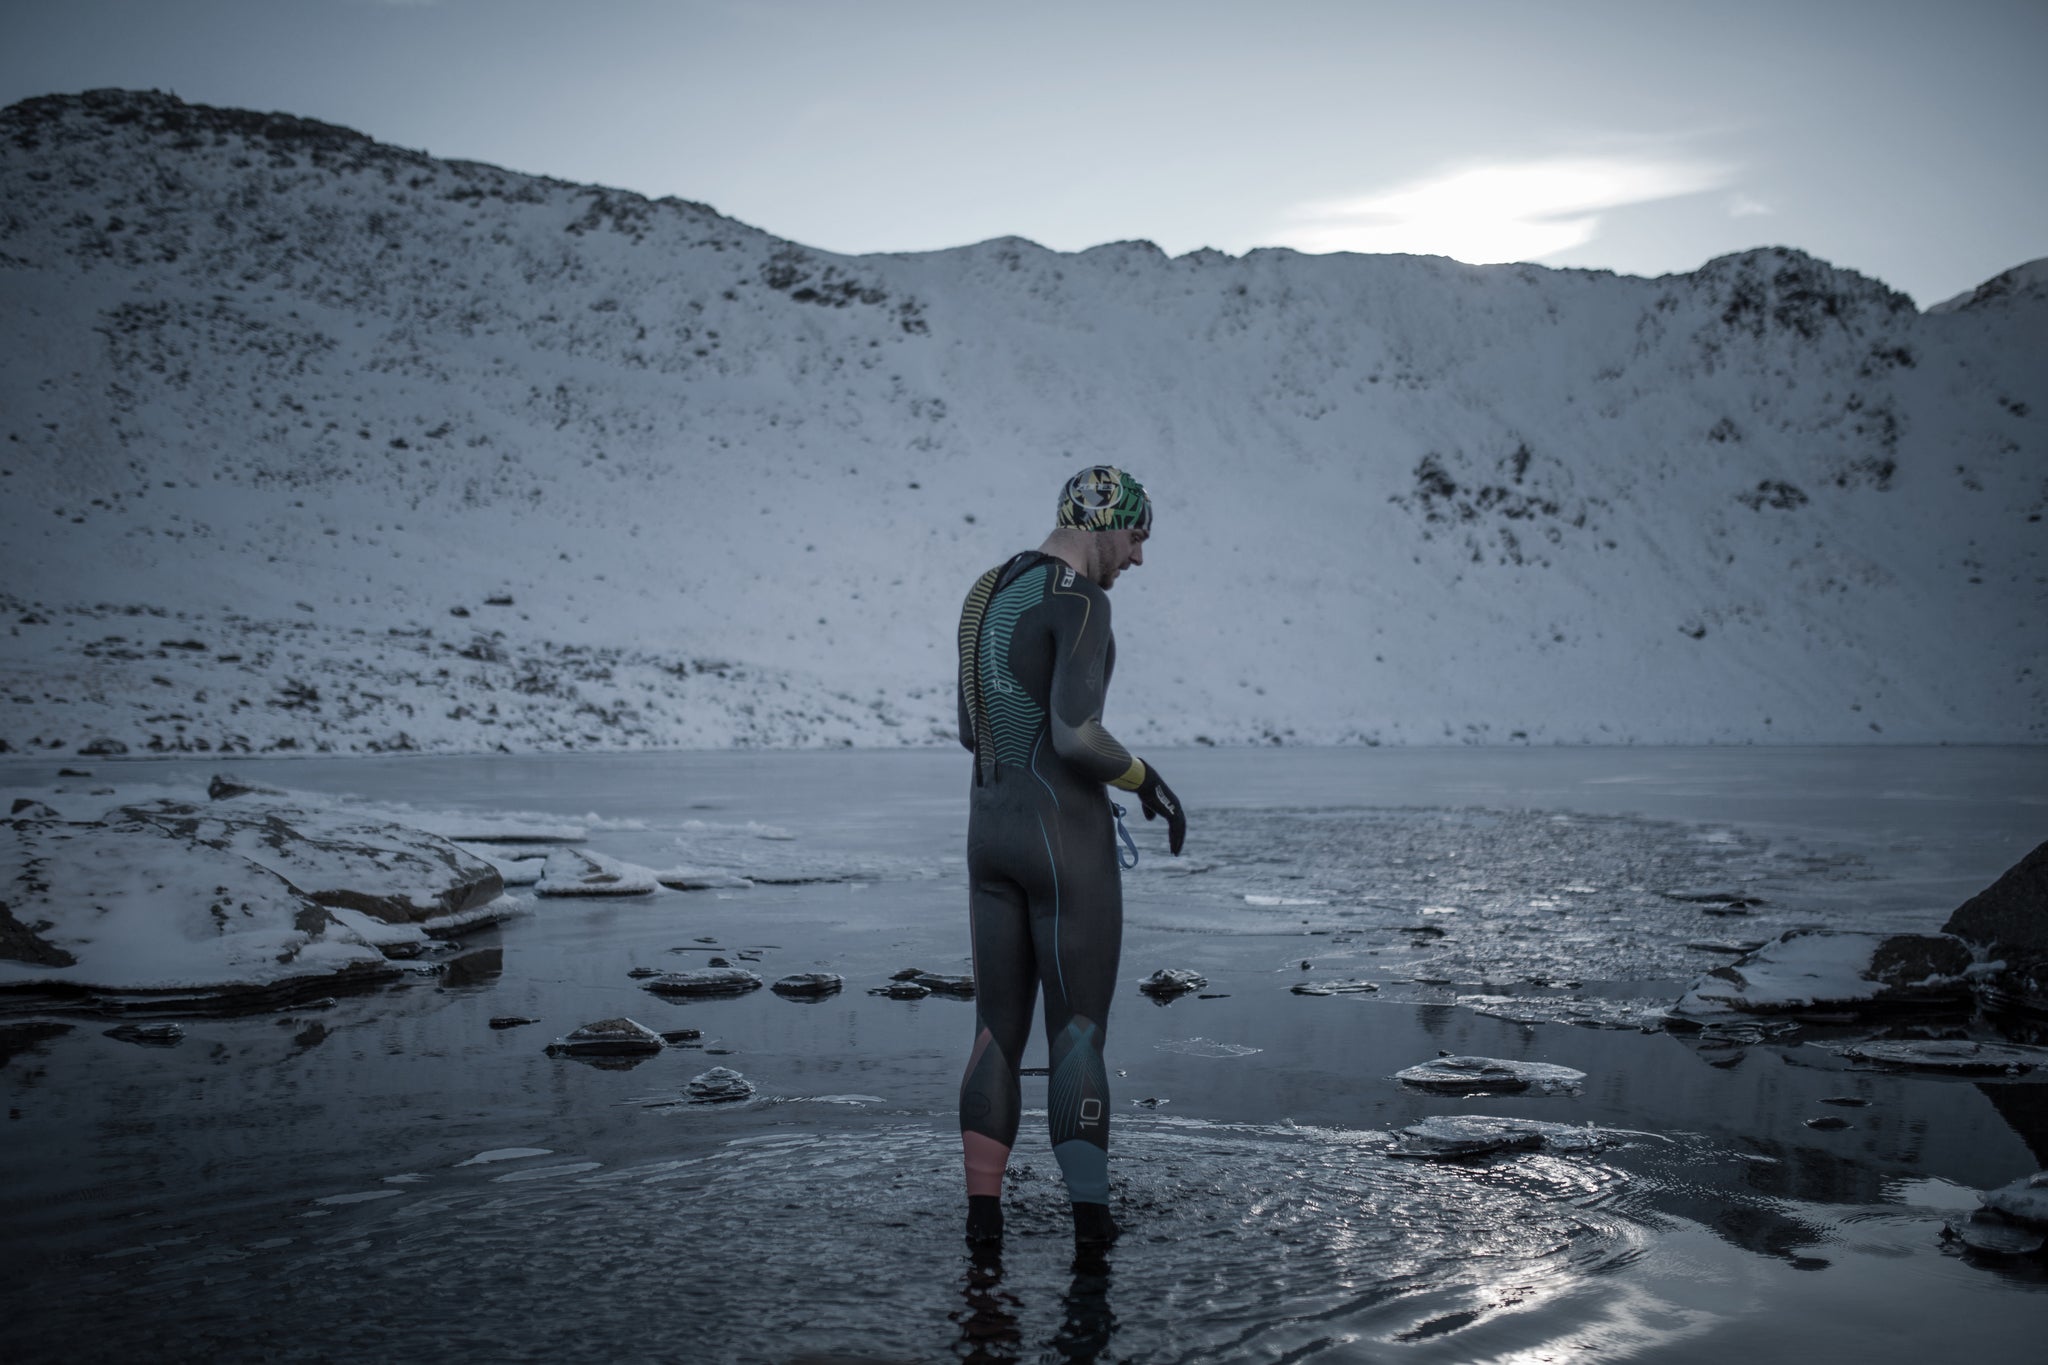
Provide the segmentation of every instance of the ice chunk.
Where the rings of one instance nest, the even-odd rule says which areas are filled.
[[[2020,1075],[2048,1062],[2048,1049],[2025,1046],[1962,1040],[1869,1040],[1832,1049],[1845,1058],[1891,1067],[1981,1075]]]
[[[576,1057],[645,1055],[660,1052],[665,1045],[659,1033],[629,1018],[617,1017],[584,1024],[546,1049],[550,1055]]]
[[[1985,1193],[1980,1198],[1984,1206],[2008,1217],[2033,1226],[2048,1229],[2048,1171],[2042,1171]]]
[[[1543,1149],[1562,1153],[1596,1151],[1608,1145],[1610,1137],[1596,1128],[1492,1116],[1436,1116],[1399,1130],[1387,1152],[1394,1157],[1452,1159],[1484,1155],[1495,1152]]]
[[[1195,990],[1208,984],[1206,978],[1190,969],[1177,969],[1161,968],[1138,983],[1140,991],[1160,1000],[1171,999]]]
[[[1907,934],[1887,936],[1873,933],[1823,930],[1794,930],[1748,955],[1696,979],[1674,1007],[1679,1014],[1702,1016],[1735,1012],[1768,1013],[1967,1003],[1969,991],[1964,975],[1970,964],[1970,951],[1960,940],[1946,936]]]
[[[535,886],[535,893],[547,897],[638,896],[652,894],[659,884],[650,870],[582,849],[562,848],[548,856],[542,877]]]
[[[522,1159],[553,1154],[551,1149],[545,1149],[525,1147],[512,1147],[484,1151],[454,1165],[461,1167],[496,1163],[501,1161]]]
[[[835,973],[821,972],[812,972],[784,976],[773,983],[771,989],[781,995],[798,998],[820,998],[838,993],[843,987],[843,977]]]

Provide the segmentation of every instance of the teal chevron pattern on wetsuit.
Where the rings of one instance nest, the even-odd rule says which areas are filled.
[[[1114,665],[1109,603],[1104,591],[1055,558],[1027,553],[982,578],[966,600],[961,625],[960,729],[963,745],[978,752],[976,779],[970,787],[969,912],[976,984],[976,1036],[959,1097],[969,1194],[1000,1194],[1002,1171],[1019,1126],[1021,1091],[1018,1070],[1038,998],[1043,995],[1050,1058],[1048,1112],[1053,1146],[1073,1201],[1106,1203],[1110,1102],[1103,1048],[1120,955],[1122,908],[1113,819],[1104,785],[1131,769],[1130,755],[1100,724],[1103,700]]]

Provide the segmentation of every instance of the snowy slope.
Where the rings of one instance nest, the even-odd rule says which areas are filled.
[[[1120,664],[1107,722],[1132,742],[1680,742],[2048,739],[2048,439],[2048,302],[2037,262],[1925,315],[1883,285],[1786,249],[1761,249],[1658,280],[1414,257],[1164,254],[1141,242],[1061,255],[1014,238],[924,255],[840,257],[805,249],[697,206],[433,159],[302,119],[191,107],[165,96],[105,92],[24,102],[0,114],[0,739],[7,751],[477,748],[951,742],[954,614],[974,573],[1044,534],[1059,481],[1084,462],[1119,462],[1148,482],[1160,510],[1147,561],[1115,593]]]

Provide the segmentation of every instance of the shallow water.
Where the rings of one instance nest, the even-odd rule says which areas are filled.
[[[1134,821],[1146,861],[1127,878],[1126,988],[1111,1019],[1114,1198],[1128,1234],[1108,1255],[1076,1263],[1040,1113],[1027,1116],[1011,1175],[1010,1234],[1001,1262],[975,1261],[957,1241],[961,1198],[951,1099],[971,1029],[971,1003],[867,996],[898,967],[964,972],[961,763],[949,753],[706,754],[526,759],[311,760],[236,765],[256,780],[419,807],[597,817],[589,847],[633,861],[848,879],[608,902],[542,901],[530,916],[466,937],[448,973],[286,1016],[192,1020],[175,1048],[107,1039],[103,1019],[9,1020],[2,1340],[13,1358],[334,1359],[437,1352],[483,1359],[1362,1359],[1723,1359],[1730,1351],[1921,1361],[1931,1349],[2031,1350],[2048,1300],[2038,1261],[2005,1267],[1944,1251],[1940,1226],[1984,1189],[2048,1165],[2048,1084],[1967,1082],[1853,1070],[1811,1043],[1857,1033],[1814,1029],[1720,1067],[1666,1033],[1517,1022],[1560,1014],[1623,1026],[1721,958],[1688,942],[1766,936],[1798,922],[1929,929],[2048,833],[2048,761],[2025,750],[1197,751],[1160,759],[1193,813],[1188,859],[1166,859],[1159,832]],[[1520,1115],[1606,1131],[1607,1148],[1432,1164],[1387,1156],[1386,1135],[1431,1114]],[[824,968],[847,976],[846,993],[814,1004],[771,995],[682,1003],[644,993],[628,969],[698,965],[713,951],[757,953],[763,977]],[[1405,1090],[1390,1074],[1443,1052],[1554,1062],[1589,1074],[1580,1095],[1458,1097]],[[700,1027],[701,1041],[616,1071],[545,1057],[544,1044],[586,1020],[624,1013],[660,1029]],[[687,1079],[722,1063],[759,1087],[741,1104],[679,1104]],[[1206,995],[1155,1006],[1134,982],[1163,965],[1202,971]],[[1722,889],[1762,898],[1747,915],[1720,916],[1668,893]],[[211,765],[121,765],[118,777],[203,784]],[[1295,995],[1297,982],[1361,982],[1374,992]],[[23,790],[54,781],[54,768],[0,767]],[[538,1016],[538,1025],[494,1032],[496,1015]]]

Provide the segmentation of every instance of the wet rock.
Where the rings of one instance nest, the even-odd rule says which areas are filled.
[[[46,804],[31,798],[16,798],[12,804],[9,818],[27,820],[61,820],[59,813]]]
[[[1846,1013],[1854,1015],[1919,1010],[1958,1010],[1970,1007],[1970,949],[1959,939],[1943,935],[1880,935],[1871,933],[1812,929],[1791,931],[1731,964],[1714,969],[1692,983],[1673,1009],[1680,1015]]]
[[[1434,1159],[1462,1159],[1506,1151],[1547,1150],[1562,1153],[1597,1151],[1607,1145],[1608,1137],[1597,1129],[1494,1116],[1436,1116],[1399,1130],[1386,1152],[1391,1157]]]
[[[1409,1086],[1432,1091],[1465,1094],[1489,1093],[1510,1094],[1529,1092],[1546,1095],[1578,1094],[1586,1077],[1583,1072],[1559,1065],[1471,1056],[1446,1056],[1398,1071],[1393,1078]]]
[[[1330,996],[1344,994],[1376,993],[1379,989],[1378,983],[1360,980],[1308,982],[1295,983],[1290,987],[1291,993],[1307,996]]]
[[[2048,1245],[2048,1238],[2034,1228],[2012,1222],[1994,1213],[1979,1211],[1966,1217],[1950,1219],[1945,1226],[1945,1234],[1973,1252],[1997,1257],[2033,1255]]]
[[[216,774],[210,779],[207,789],[209,799],[217,801],[250,794],[257,794],[274,797],[283,797],[287,794],[281,790],[243,781],[221,774]]]
[[[921,972],[911,979],[932,993],[960,999],[972,999],[975,995],[975,984],[972,976]]]
[[[58,776],[70,778],[88,778],[93,775],[91,771],[69,767],[59,768]]]
[[[548,855],[540,880],[534,886],[535,893],[547,897],[598,897],[651,895],[659,885],[648,870],[585,850],[565,847],[556,849]]]
[[[495,1030],[503,1030],[525,1026],[537,1023],[537,1019],[520,1016],[496,1016],[489,1019],[489,1027]]]
[[[1943,925],[1943,931],[1965,940],[1984,957],[2003,966],[1985,970],[1979,984],[1985,1007],[1999,1011],[2016,1011],[2037,1019],[2048,1018],[2048,843],[2041,844],[1990,886],[1957,908]]]
[[[662,969],[650,967],[636,967],[629,970],[627,974],[630,979],[646,979],[663,975]],[[715,960],[713,965],[726,965]]]
[[[881,987],[871,988],[867,994],[902,1000],[919,1000],[927,997],[932,993],[930,988],[914,980],[898,980]]]
[[[1957,908],[1942,926],[1942,931],[1965,940],[1992,957],[2002,958],[2014,966],[2048,962],[2048,842],[2044,842],[2004,873],[1993,884]]]
[[[787,975],[772,983],[771,989],[781,996],[794,998],[817,999],[838,993],[843,987],[843,977],[837,974],[824,972],[813,972]]]
[[[1855,1108],[1869,1107],[1871,1101],[1862,1098],[1841,1096],[1822,1097],[1819,1102],[1823,1104],[1840,1107]]]
[[[1966,1075],[2022,1075],[2048,1064],[2048,1049],[1959,1039],[1937,1040],[1918,1039],[1869,1040],[1834,1048],[1835,1053],[1848,1059],[1893,1068],[1943,1072]]]
[[[644,1056],[660,1052],[665,1044],[659,1033],[629,1018],[618,1017],[585,1024],[549,1046],[547,1051],[550,1056],[595,1057]]]
[[[1820,1131],[1836,1131],[1848,1129],[1853,1126],[1849,1121],[1838,1116],[1820,1116],[1803,1121],[1806,1127]]]
[[[180,1043],[184,1037],[184,1030],[176,1023],[162,1022],[149,1024],[127,1024],[104,1030],[105,1036],[127,1042],[145,1045],[168,1046]]]
[[[1985,1208],[2031,1227],[2048,1229],[2048,1171],[2042,1171],[1993,1190],[1984,1192],[1980,1197]]]
[[[681,1028],[662,1031],[660,1036],[668,1046],[682,1046],[700,1040],[702,1036],[701,1030],[693,1028]]]
[[[693,1103],[721,1103],[744,1100],[754,1092],[755,1086],[739,1072],[723,1066],[717,1066],[691,1079],[685,1086],[685,1092]]]
[[[712,956],[707,961],[706,966],[712,968],[729,968],[734,965],[730,960],[722,956]]]
[[[712,997],[738,995],[757,989],[763,984],[760,976],[744,969],[727,967],[658,974],[642,983],[644,989],[659,995],[674,997]]]
[[[1138,990],[1157,1000],[1170,1000],[1194,991],[1208,984],[1207,979],[1190,969],[1173,969],[1161,968],[1138,983]]]

